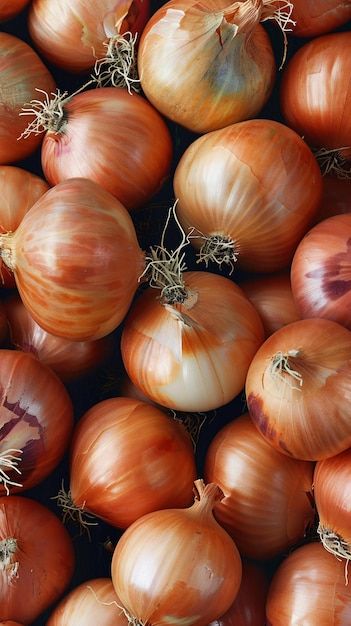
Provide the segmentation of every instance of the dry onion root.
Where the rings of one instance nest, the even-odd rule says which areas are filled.
[[[334,174],[340,179],[351,179],[351,169],[350,156],[348,159],[344,156],[343,151],[347,151],[351,155],[351,146],[345,146],[340,148],[332,149],[321,148],[314,151],[315,157],[321,169],[323,176],[330,174]]]
[[[96,80],[97,87],[113,86],[119,88],[127,88],[129,93],[136,92],[140,92],[141,88],[138,73],[135,49],[137,35],[133,35],[130,31],[122,35],[118,34],[110,38],[105,44],[107,48],[106,56],[96,61],[94,68],[93,80]]]
[[[90,533],[89,526],[98,526],[98,522],[88,521],[96,517],[85,510],[85,503],[81,506],[77,506],[73,501],[71,492],[70,490],[66,491],[64,484],[63,480],[57,496],[52,496],[52,500],[57,500],[57,506],[62,509],[62,523],[65,524],[70,521],[77,525],[79,529],[79,536],[86,532],[90,540]]]
[[[18,483],[11,478],[8,472],[15,472],[20,475],[21,471],[18,466],[21,459],[19,457],[23,452],[22,450],[10,448],[0,453],[0,485],[3,485],[7,495],[9,495],[10,491],[9,487],[23,487],[22,483]]]
[[[299,356],[300,352],[301,351],[293,349],[284,354],[280,351],[276,352],[270,361],[269,372],[272,378],[278,382],[278,379],[287,384],[293,389],[300,391],[303,383],[303,379],[301,373],[291,367],[291,359]],[[293,382],[298,381],[298,386]]]
[[[319,536],[325,549],[332,554],[339,560],[345,559],[345,584],[348,585],[348,566],[351,559],[351,547],[349,543],[344,540],[341,536],[329,529],[323,526],[319,523],[317,530]]]

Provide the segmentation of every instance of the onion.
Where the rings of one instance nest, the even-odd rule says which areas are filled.
[[[226,613],[216,620],[212,622],[209,626],[263,626],[265,623],[265,605],[269,582],[269,578],[265,570],[262,565],[244,558],[242,560],[242,578],[240,587],[237,595],[233,603]]]
[[[16,230],[24,216],[33,205],[49,188],[49,184],[42,177],[31,172],[21,167],[10,165],[0,165],[0,194],[1,198],[0,213],[0,232],[7,232]],[[9,288],[15,287],[15,282],[13,274],[3,263],[2,259],[0,259],[0,266],[1,278],[0,285]]]
[[[1,408],[0,431],[0,495],[14,493],[33,487],[41,482],[52,473],[62,459],[68,447],[73,429],[74,414],[72,401],[64,385],[49,367],[39,361],[34,355],[13,350],[3,349],[0,352],[0,396]]]
[[[232,269],[236,267],[257,273],[269,273],[281,270],[289,265],[298,242],[307,230],[317,210],[322,194],[322,176],[315,158],[305,142],[293,131],[282,123],[266,119],[255,119],[237,123],[195,139],[184,152],[176,167],[173,184],[177,202],[177,216],[185,232],[190,230],[192,243],[199,251],[199,261],[228,265]]]
[[[120,607],[120,602],[115,592],[111,578],[106,577],[89,579],[76,586],[68,593],[64,596],[50,614],[45,626],[76,626],[83,623],[86,626],[128,626],[128,621],[124,612]]]
[[[110,41],[120,41],[129,31],[133,36],[141,32],[149,16],[150,10],[150,0],[99,0],[99,2],[86,2],[82,0],[60,0],[59,7],[56,0],[31,0],[29,9],[27,27],[32,40],[35,46],[45,58],[60,68],[72,72],[83,72],[92,68],[96,60],[106,56],[106,47]]]
[[[326,34],[312,39],[299,49],[290,60],[283,73],[280,89],[280,99],[281,111],[286,123],[297,132],[304,136],[305,140],[315,151],[323,172],[334,172],[341,177],[350,177],[351,147],[351,121],[349,113],[351,102],[351,86],[348,78],[351,72],[351,32],[346,31]]]
[[[248,414],[244,414],[231,421],[219,430],[210,443],[205,458],[204,477],[207,482],[216,482],[223,492],[225,497],[215,505],[214,513],[217,520],[233,538],[242,556],[255,559],[266,560],[280,556],[303,539],[307,529],[314,522],[315,512],[313,504],[312,490],[314,463],[287,457],[273,448],[258,432]]]
[[[349,417],[349,404],[351,389],[351,332],[339,323],[327,319],[309,318],[286,325],[267,338],[258,350],[251,362],[246,379],[246,395],[248,408],[252,419],[261,433],[271,445],[283,453],[295,458],[315,461],[332,456],[351,446],[351,425]]]
[[[267,626],[294,626],[298,624],[305,626],[328,626],[332,624],[349,625],[351,618],[351,585],[345,585],[344,566],[340,561],[324,550],[321,542],[313,542],[298,548],[287,556],[280,565],[274,575],[268,592],[266,608]]]
[[[221,616],[231,605],[239,590],[242,573],[241,559],[235,543],[214,518],[212,511],[217,499],[221,497],[220,489],[214,484],[205,485],[198,479],[195,483],[198,494],[191,507],[184,509],[169,509],[148,514],[138,520],[126,530],[118,541],[113,554],[111,566],[112,581],[117,594],[131,619],[137,623],[148,624],[185,623],[191,626],[206,624]]]
[[[0,39],[0,164],[8,165],[33,155],[42,142],[42,136],[33,134],[26,140],[20,137],[26,126],[25,120],[20,116],[23,106],[34,98],[38,101],[43,101],[43,94],[35,89],[42,90],[49,93],[55,89],[55,80],[34,49],[27,43],[18,37],[5,32],[0,32]]]
[[[50,367],[59,377],[63,381],[67,383],[92,373],[105,362],[112,349],[112,339],[111,335],[96,340],[86,341],[71,341],[52,335],[41,328],[31,316],[17,293],[6,299],[4,306],[5,315],[9,329],[10,340],[12,345],[21,351],[33,353],[43,363]]]
[[[297,309],[292,290],[290,278],[288,273],[271,274],[243,280],[240,282],[240,286],[257,310],[264,326],[266,337],[285,325],[299,320],[301,317]]]
[[[246,375],[251,360],[264,339],[263,326],[257,311],[238,285],[228,278],[210,272],[186,271],[181,276],[178,288],[163,289],[149,286],[133,304],[124,321],[121,337],[121,354],[126,371],[130,379],[144,394],[155,402],[176,411],[205,412],[219,407],[234,399],[244,387]]]
[[[80,419],[75,429],[70,449],[70,480],[69,501],[59,500],[63,505],[63,511],[77,512],[77,517],[81,518],[80,512],[91,514],[119,528],[125,528],[141,516],[151,511],[171,506],[182,507],[191,504],[193,482],[196,476],[195,460],[191,439],[183,425],[154,406],[131,398],[118,397],[101,401],[89,409]]]
[[[24,217],[19,226],[14,232],[0,235],[0,248],[3,261],[14,273],[19,293],[31,316],[44,330],[67,340],[82,341],[98,339],[111,333],[122,321],[130,305],[138,286],[139,277],[145,266],[144,254],[139,247],[134,226],[129,213],[119,201],[95,182],[81,178],[67,180],[53,187],[37,201]]]
[[[334,174],[330,173],[323,176],[323,192],[321,201],[313,223],[317,223],[334,215],[344,213],[351,213],[351,180],[347,178],[339,178]]]
[[[348,0],[294,0],[291,16],[292,20],[296,22],[291,27],[291,35],[299,37],[315,37],[335,30],[346,23],[351,17],[351,6]]]
[[[117,198],[129,210],[138,208],[148,201],[161,189],[169,175],[172,158],[172,140],[169,129],[161,116],[144,97],[135,93],[131,95],[125,88],[103,87],[69,95],[57,93],[43,105],[35,102],[22,112],[35,118],[30,122],[24,134],[28,138],[34,133],[46,132],[41,147],[41,158],[44,175],[51,186],[71,177],[82,177],[95,181]]]
[[[322,221],[313,227],[301,240],[295,252],[291,266],[291,282],[293,295],[298,310],[302,318],[324,318],[338,322],[351,330],[351,271],[350,267],[351,259],[351,213],[332,216]]]
[[[74,571],[75,559],[72,541],[67,531],[61,522],[51,510],[34,499],[16,495],[0,497],[0,532],[1,540],[0,563],[1,575],[0,596],[1,616],[3,620],[12,620],[26,625],[33,624],[35,620],[59,598],[69,585]]]
[[[18,16],[25,8],[29,3],[30,0],[2,0],[0,10],[0,22],[5,22],[13,18]]]
[[[319,519],[318,533],[325,548],[340,560],[345,559],[346,576],[351,555],[350,510],[351,497],[350,482],[351,474],[350,470],[351,448],[329,458],[317,462],[314,475],[314,493]]]
[[[173,121],[196,133],[205,133],[256,116],[267,102],[273,90],[276,73],[276,64],[270,40],[260,21],[275,20],[284,29],[288,23],[292,5],[288,2],[284,2],[284,8],[272,0],[249,0],[238,2],[206,0],[200,4],[194,0],[170,0],[157,10],[148,21],[142,33],[138,53],[138,68],[142,89],[152,104],[163,114]]]

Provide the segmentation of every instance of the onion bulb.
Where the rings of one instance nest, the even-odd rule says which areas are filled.
[[[286,325],[268,337],[258,350],[251,362],[246,379],[246,394],[248,409],[253,420],[260,432],[272,446],[287,455],[295,458],[315,461],[335,455],[351,446],[350,400],[351,388],[351,331],[336,322],[320,318],[308,318]]]
[[[29,3],[30,0],[2,0],[0,10],[0,22],[5,22],[13,18],[18,16],[25,8]]]
[[[138,68],[142,89],[149,101],[164,115],[174,122],[183,126],[192,132],[203,133],[257,116],[270,97],[275,83],[276,65],[271,42],[261,23],[268,20],[276,20],[283,30],[288,23],[292,5],[286,1],[283,6],[273,0],[249,0],[238,2],[206,0],[200,4],[195,0],[170,0],[157,10],[148,21],[142,33],[138,53]]]
[[[27,213],[15,231],[0,235],[0,245],[2,260],[13,272],[21,299],[32,317],[47,332],[72,341],[82,341],[98,339],[109,334],[122,322],[137,289],[145,264],[144,254],[139,247],[134,226],[129,213],[119,201],[95,182],[82,178],[67,180],[53,187],[39,199]]]
[[[295,251],[291,266],[291,283],[293,295],[298,310],[302,318],[323,318],[335,321],[351,330],[351,246],[351,212],[332,216],[316,224],[301,240]]]
[[[314,463],[290,458],[273,448],[261,435],[247,413],[232,420],[219,430],[210,443],[206,453],[204,471],[204,477],[207,482],[216,482],[224,494],[224,498],[215,505],[214,513],[217,520],[233,538],[242,556],[261,560],[267,560],[281,556],[304,538],[307,529],[313,525],[315,517],[312,491]]]
[[[12,620],[26,625],[33,624],[45,610],[58,601],[68,586],[74,573],[75,557],[72,541],[66,529],[54,513],[46,506],[31,498],[17,495],[0,497],[0,567],[1,575],[0,596],[1,616],[3,620]]]
[[[321,542],[313,542],[302,546],[292,552],[284,559],[275,572],[268,591],[266,606],[266,626],[296,626],[297,624],[305,626],[328,626],[332,624],[346,626],[351,623],[351,586],[345,584],[344,567],[343,563],[324,550]]]
[[[318,533],[325,549],[333,554],[340,560],[344,560],[347,575],[351,555],[351,534],[350,530],[351,524],[351,473],[350,469],[351,447],[338,454],[317,462],[314,474],[314,494],[319,520]]]
[[[345,24],[351,17],[351,3],[347,0],[294,0],[291,16],[293,23],[290,30],[291,35],[299,37],[315,37],[335,30]]]
[[[191,234],[190,241],[199,252],[199,261],[243,269],[257,273],[270,273],[288,267],[298,243],[307,230],[317,210],[322,194],[322,176],[316,160],[306,143],[291,129],[277,121],[265,119],[254,119],[237,123],[197,138],[185,150],[176,167],[173,184],[177,205],[177,216],[185,232]]]
[[[127,529],[118,541],[113,554],[111,566],[112,581],[117,594],[133,623],[150,624],[182,623],[191,626],[198,626],[206,624],[221,616],[232,604],[239,590],[242,574],[241,558],[234,542],[213,516],[213,507],[222,494],[216,485],[197,480],[195,484],[197,491],[194,503],[186,509],[168,509],[151,513],[142,517]]]
[[[118,397],[101,401],[89,409],[77,423],[70,446],[69,501],[65,503],[62,497],[63,510],[85,514],[93,515],[116,527],[125,528],[141,516],[151,511],[171,506],[184,507],[192,502],[192,488],[196,475],[194,452],[190,436],[181,423],[150,404],[130,398]]]
[[[73,429],[74,415],[72,400],[63,383],[49,367],[38,360],[33,354],[3,348],[0,352],[0,403],[1,407],[0,430],[0,495],[16,493],[39,484],[52,473],[62,459],[68,448]]]

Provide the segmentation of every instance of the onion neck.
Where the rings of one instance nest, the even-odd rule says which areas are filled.
[[[292,389],[301,392],[301,388],[303,383],[303,378],[301,373],[296,368],[296,358],[300,355],[300,351],[292,349],[285,353],[279,351],[274,354],[270,362],[269,369],[269,374],[277,384],[280,381],[287,385]]]
[[[197,479],[194,483],[194,489],[195,499],[191,509],[196,515],[200,515],[207,519],[214,520],[213,511],[216,504],[224,498],[224,494],[219,486],[214,483],[205,484],[204,479]]]

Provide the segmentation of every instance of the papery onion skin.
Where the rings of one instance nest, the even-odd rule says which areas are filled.
[[[241,16],[240,7],[249,3],[216,2],[207,0],[200,5],[194,0],[170,0],[158,9],[149,20],[143,31],[138,52],[138,68],[142,88],[147,97],[160,112],[173,121],[196,133],[205,133],[245,119],[257,116],[269,98],[275,82],[276,68],[273,50],[269,37],[260,23],[262,3],[257,3]]]
[[[175,196],[178,200],[177,215],[185,232],[192,228],[196,229],[190,242],[198,249],[203,245],[204,238],[224,237],[232,241],[237,258],[234,264],[241,269],[261,274],[279,271],[288,266],[298,243],[307,230],[315,214],[322,195],[322,176],[316,160],[305,142],[293,131],[282,123],[266,119],[255,119],[237,123],[195,139],[184,152],[176,167],[173,183]]]
[[[310,318],[298,321],[281,328],[265,340],[251,361],[246,380],[246,397],[249,412],[258,429],[271,445],[285,454],[296,458],[315,461],[332,456],[351,446],[351,428],[349,416],[349,408],[351,396],[351,364],[350,360],[351,340],[351,332],[343,326],[333,321],[320,318]],[[287,358],[288,369],[283,367],[282,356]]]
[[[351,238],[351,213],[332,216],[322,221],[313,227],[301,240],[294,254],[291,266],[291,282],[294,299],[298,310],[302,318],[323,318],[335,321],[351,330],[351,250],[350,246]]]
[[[2,0],[0,10],[0,23],[5,22],[19,15],[25,8],[29,3],[30,0]]]
[[[26,169],[12,165],[0,165],[0,195],[1,199],[0,212],[0,232],[7,232],[16,230],[25,214],[33,205],[50,187],[47,181],[42,177],[33,173]],[[1,274],[0,286],[11,288],[15,288],[15,280],[13,274],[0,259],[0,276]]]
[[[325,548],[330,550],[338,559],[351,559],[351,534],[350,530],[351,510],[351,496],[350,483],[351,473],[350,469],[351,447],[343,452],[323,460],[317,462],[314,474],[314,494],[319,520],[319,533]],[[349,567],[348,561],[345,567]]]
[[[129,211],[140,207],[151,199],[164,185],[170,173],[173,151],[171,134],[163,118],[147,100],[137,93],[129,94],[127,89],[108,87],[77,93],[63,105],[64,116],[62,128],[57,132],[46,131],[41,148],[41,159],[44,175],[51,186],[71,177],[83,177],[95,181],[117,198]]]
[[[351,72],[351,31],[331,33],[316,37],[306,43],[291,58],[283,72],[280,88],[280,103],[282,115],[287,125],[303,136],[306,142],[315,149],[337,150],[346,161],[345,166],[345,176],[350,168],[347,163],[351,160],[351,121],[349,113],[351,106],[351,87],[348,78]]]
[[[0,32],[0,164],[9,165],[31,156],[40,146],[43,138],[39,135],[32,134],[28,139],[20,138],[21,134],[26,128],[27,120],[19,115],[24,105],[33,99],[44,100],[44,95],[36,90],[39,89],[49,93],[55,90],[56,86],[54,78],[37,53],[30,45],[18,37],[5,32]]]
[[[1,616],[3,620],[11,620],[22,623],[27,626],[34,623],[42,613],[58,600],[67,588],[73,576],[75,563],[75,555],[72,541],[68,532],[56,515],[46,506],[31,498],[17,495],[0,497],[0,533],[1,541],[15,539],[14,551],[8,564],[4,568],[4,556],[2,552],[0,596]],[[11,577],[11,573],[18,573]]]
[[[266,338],[267,337],[284,325],[297,321],[301,318],[296,306],[292,291],[290,277],[288,273],[272,274],[242,280],[239,285],[258,311],[264,326]]]
[[[105,363],[112,350],[112,339],[111,335],[95,340],[78,342],[69,341],[46,332],[36,323],[27,310],[18,294],[14,293],[6,299],[4,306],[11,345],[19,350],[32,353],[43,363],[50,367],[64,383],[79,379],[95,371]]]
[[[49,367],[42,363],[32,354],[2,348],[0,352],[0,402],[1,408],[0,431],[0,467],[7,475],[9,480],[17,484],[12,485],[0,474],[0,495],[19,493],[40,483],[57,467],[67,450],[73,430],[74,412],[72,400],[63,383]],[[4,459],[10,450],[16,450],[12,453],[17,459],[19,473],[4,464]]]
[[[103,577],[86,580],[73,588],[69,593],[64,596],[50,614],[45,626],[76,626],[84,621],[84,626],[128,626],[128,621],[126,616],[122,609],[120,608],[121,604],[114,589],[111,578]]]
[[[333,624],[340,624],[340,626],[347,626],[351,620],[351,586],[345,584],[345,567],[343,563],[330,554],[326,552],[320,542],[312,542],[299,548],[288,555],[282,562],[274,574],[268,593],[266,606],[267,626],[294,626],[299,623],[308,626],[329,626]]]
[[[292,36],[303,37],[315,37],[335,30],[346,23],[351,17],[351,6],[348,0],[341,1],[339,0],[294,0],[291,17],[296,23],[291,26],[290,33]]]
[[[164,305],[159,301],[160,291],[151,287],[143,292],[131,308],[124,322],[121,338],[121,354],[128,375],[134,384],[156,403],[174,410],[196,412],[213,410],[232,400],[243,388],[249,363],[264,339],[264,330],[258,313],[239,286],[228,278],[208,272],[186,271],[182,276],[189,298],[182,304]]]
[[[130,32],[134,35],[141,32],[150,14],[150,0],[99,0],[99,2],[88,2],[80,0],[60,0],[59,4],[54,0],[31,0],[28,16],[28,30],[35,46],[46,59],[60,68],[72,72],[84,72],[92,68],[96,60],[106,56],[106,40],[115,35]]]
[[[233,540],[215,520],[212,513],[213,499],[220,491],[216,485],[206,485],[204,494],[188,509],[169,509],[162,511],[156,511],[142,517],[126,530],[118,541],[113,554],[111,565],[112,582],[129,615],[139,623],[163,626],[172,623],[185,623],[191,626],[203,625],[217,618],[227,610],[234,600],[239,590],[242,573],[241,557]]]
[[[263,438],[247,413],[236,418],[220,429],[210,443],[205,458],[204,477],[207,482],[216,482],[224,493],[224,498],[215,505],[214,513],[217,520],[233,538],[242,556],[254,559],[267,560],[278,557],[302,540],[308,527],[314,521],[315,511],[313,504],[312,490],[314,463],[288,458],[275,449]]]
[[[145,266],[144,255],[139,247],[134,226],[129,213],[119,201],[96,183],[85,178],[67,179],[52,188],[40,198],[26,215],[15,232],[0,236],[0,245],[3,259],[13,270],[21,299],[36,322],[46,331],[72,341],[96,340],[111,333],[122,321],[130,305],[138,286],[138,280]]]
[[[157,509],[171,507],[183,507],[191,504],[193,497],[192,488],[196,475],[195,457],[190,437],[184,426],[157,408],[139,400],[119,397],[102,401],[87,411],[80,419],[75,429],[70,449],[70,490],[73,504],[119,528],[125,528],[141,516]]]

